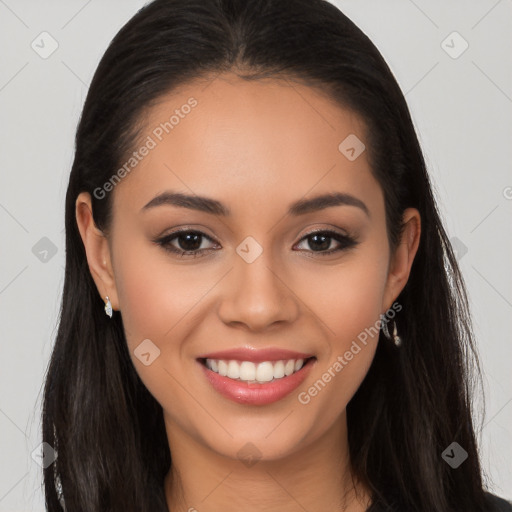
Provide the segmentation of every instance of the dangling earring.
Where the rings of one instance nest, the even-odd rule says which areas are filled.
[[[111,318],[113,313],[111,302],[108,296],[106,296],[106,301],[104,309],[105,309],[105,313]]]
[[[391,336],[389,332],[387,324],[391,321],[386,318],[385,315],[381,315],[381,324],[382,330],[385,336],[388,340],[392,339],[395,346],[399,348],[402,344],[402,338],[397,334],[397,327],[396,320],[393,320],[393,335]]]

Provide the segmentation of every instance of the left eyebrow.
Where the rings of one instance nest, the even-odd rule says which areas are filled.
[[[217,200],[203,196],[191,195],[167,191],[160,194],[147,203],[141,210],[147,210],[162,205],[169,205],[192,209],[216,215],[227,216],[231,215],[230,209]],[[291,204],[287,213],[293,216],[297,216],[335,206],[353,206],[361,209],[370,218],[370,214],[368,209],[363,201],[349,194],[336,192],[338,193],[322,194],[309,199],[301,199]]]
[[[303,199],[296,202],[291,205],[288,212],[291,215],[295,216],[304,214],[334,206],[340,206],[344,205],[357,207],[364,211],[367,216],[370,217],[369,211],[365,203],[359,199],[349,194],[337,192],[339,193],[324,194],[308,199]]]

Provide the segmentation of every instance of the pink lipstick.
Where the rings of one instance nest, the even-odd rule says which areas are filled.
[[[317,359],[311,354],[274,348],[260,349],[239,348],[201,355],[197,359],[207,379],[214,389],[227,398],[241,404],[264,405],[278,401],[294,391],[306,378]]]

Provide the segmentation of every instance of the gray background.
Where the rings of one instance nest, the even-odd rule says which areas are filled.
[[[408,101],[425,155],[448,231],[454,243],[469,291],[477,340],[485,377],[486,413],[478,436],[490,490],[512,500],[512,384],[511,380],[512,244],[512,176],[510,171],[512,132],[512,79],[511,74],[512,0],[433,1],[419,0],[339,0],[334,2],[372,39],[390,65]],[[44,511],[40,466],[30,456],[40,443],[40,407],[42,384],[55,333],[63,280],[64,250],[63,215],[66,186],[73,155],[74,132],[92,74],[113,35],[145,2],[133,0],[80,0],[56,1],[0,0],[0,227],[3,241],[0,253],[0,355],[0,511]],[[45,59],[39,53],[50,50],[53,38],[59,47]]]

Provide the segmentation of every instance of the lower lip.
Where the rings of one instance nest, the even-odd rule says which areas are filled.
[[[274,380],[275,381],[260,384],[256,383],[250,383],[237,380],[222,376],[206,367],[205,365],[198,361],[207,378],[214,389],[227,398],[241,404],[258,405],[266,405],[280,400],[300,386],[309,373],[316,359],[310,358],[307,362],[301,369],[289,376]]]

